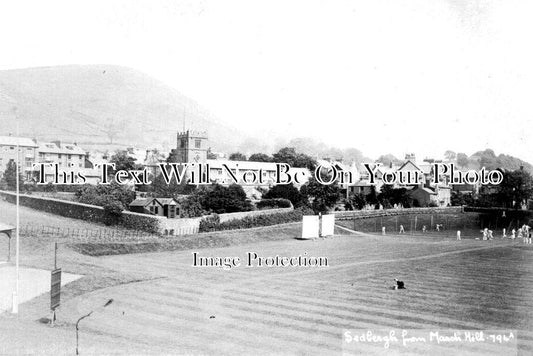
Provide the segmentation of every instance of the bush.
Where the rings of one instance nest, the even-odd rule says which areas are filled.
[[[129,205],[135,198],[135,192],[124,186],[120,185],[115,182],[113,182],[108,185],[93,185],[87,184],[77,188],[76,195],[79,202],[92,205],[103,206],[111,200],[121,203],[124,208],[129,207]]]
[[[248,211],[252,210],[252,206],[249,200],[247,199],[246,194],[241,186],[236,184],[233,184],[228,187],[216,184],[210,188],[199,193],[202,207],[206,211],[218,214],[227,213]]]
[[[218,215],[219,214],[213,214],[202,219],[199,224],[199,232],[210,231],[214,231],[219,230],[218,227],[220,224],[220,219]]]
[[[199,195],[193,194],[184,199],[180,204],[180,217],[185,218],[199,217],[205,215],[206,213],[202,207]]]
[[[104,213],[104,223],[107,225],[112,225],[117,224],[122,216],[122,212],[124,209],[121,203],[115,201],[109,200],[109,201],[105,203],[103,207]]]
[[[146,231],[154,234],[159,233],[159,221],[153,216],[145,214],[127,214],[122,213],[119,224],[122,226],[132,229]]]
[[[236,219],[220,223],[220,219],[216,214],[205,218],[200,221],[199,232],[205,232],[225,230],[243,229],[264,226],[276,225],[286,223],[301,221],[303,215],[313,214],[313,211],[308,208],[299,208],[289,212],[250,216],[240,219]]]
[[[275,185],[263,195],[263,199],[270,199],[281,198],[286,199],[290,201],[294,207],[299,207],[303,205],[304,201],[303,197],[299,190],[295,186],[291,184],[285,185]]]
[[[257,208],[261,210],[261,209],[282,208],[288,208],[292,207],[291,201],[287,199],[279,198],[275,198],[273,199],[264,199],[260,201],[256,204]]]

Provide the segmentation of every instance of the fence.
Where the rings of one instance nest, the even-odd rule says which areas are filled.
[[[74,241],[98,241],[102,242],[115,241],[127,241],[150,240],[158,238],[158,236],[141,230],[134,230],[107,228],[96,229],[78,228],[64,228],[53,226],[24,224],[20,228],[20,233],[24,236],[51,236],[55,238],[67,238]]]

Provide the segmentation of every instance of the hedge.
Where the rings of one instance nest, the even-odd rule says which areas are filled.
[[[20,204],[27,207],[46,212],[66,217],[84,220],[97,223],[109,223],[109,218],[102,207],[86,204],[72,202],[24,195],[20,195]],[[117,224],[127,228],[141,230],[153,233],[159,233],[159,223],[158,219],[149,215],[131,213],[124,211],[117,220]],[[8,202],[16,204],[16,194],[5,192],[1,192],[0,195],[3,195]]]
[[[350,220],[354,218],[359,218],[363,219],[366,218],[404,215],[427,214],[455,214],[464,212],[462,207],[427,207],[425,208],[411,208],[393,209],[371,210],[363,210],[341,211],[336,211],[334,212],[336,219],[341,220]]]
[[[288,212],[250,216],[239,219],[235,219],[224,222],[221,223],[218,215],[214,214],[205,218],[200,221],[199,232],[208,232],[224,230],[244,229],[249,228],[274,225],[299,221],[301,221],[303,215],[313,215],[312,211],[308,209],[298,209]]]
[[[258,202],[256,205],[258,209],[280,208],[288,208],[292,207],[292,203],[288,199],[280,198],[274,198],[272,199],[264,199]]]

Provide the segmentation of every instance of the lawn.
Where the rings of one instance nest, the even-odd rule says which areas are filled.
[[[403,237],[359,235],[306,241],[292,240],[260,242],[238,246],[197,250],[203,255],[218,256],[244,256],[248,250],[264,256],[309,254],[328,257],[329,267],[321,269],[291,268],[237,268],[227,271],[217,268],[192,268],[192,251],[163,252],[101,257],[97,259],[102,268],[146,277],[142,281],[103,288],[65,300],[60,315],[63,324],[55,328],[56,344],[42,344],[44,354],[57,352],[57,345],[64,345],[66,354],[73,350],[72,325],[78,317],[92,310],[97,311],[83,322],[83,352],[87,353],[131,353],[131,349],[158,354],[339,354],[342,350],[342,333],[348,329],[379,331],[409,329],[440,330],[512,330],[518,337],[519,354],[529,354],[533,349],[533,335],[531,331],[533,316],[531,248],[514,241],[451,241],[444,238]],[[513,346],[484,344],[432,345],[431,353],[445,354],[514,354]],[[24,305],[33,313],[31,317],[37,320],[38,310],[44,310],[48,298],[42,297]],[[360,345],[357,351],[363,354],[385,354],[381,345]],[[400,291],[390,290],[394,277],[405,281],[407,289]],[[416,354],[428,354],[428,349],[412,347],[406,350]],[[114,299],[109,307],[103,308],[104,302]],[[116,338],[115,346],[107,338]]]
[[[75,342],[74,325],[77,319],[90,311],[95,312],[81,323],[80,354],[244,354],[336,355],[349,350],[342,342],[344,331],[437,330],[500,330],[516,333],[518,339],[518,354],[531,354],[533,350],[533,276],[533,248],[516,240],[500,239],[485,241],[470,239],[459,241],[442,234],[427,236],[354,234],[314,240],[296,240],[300,228],[294,224],[289,226],[207,234],[202,245],[187,245],[195,240],[189,237],[173,251],[95,257],[81,254],[64,245],[60,248],[59,264],[65,271],[86,276],[65,287],[57,326],[53,329],[36,321],[48,315],[49,296],[45,294],[21,305],[20,315],[0,314],[0,354],[35,353],[48,355],[74,354]],[[262,256],[297,256],[303,254],[328,257],[328,267],[247,268],[243,266],[231,269],[192,267],[193,250],[204,256],[245,256],[250,251]],[[391,353],[455,355],[473,354],[484,355],[517,354],[513,344],[465,343],[433,345],[422,344],[398,350],[385,350],[382,344],[359,344],[350,346],[359,354],[385,354]],[[50,253],[54,235],[22,237],[22,263],[28,267],[51,268],[53,261]],[[393,278],[399,278],[406,282],[407,290],[392,290]],[[29,209],[22,216],[32,215]],[[112,304],[103,307],[112,298]]]

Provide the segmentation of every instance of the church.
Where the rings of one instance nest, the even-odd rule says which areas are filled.
[[[256,174],[262,173],[265,178],[263,184],[241,184],[247,195],[252,199],[261,199],[261,193],[258,188],[263,188],[267,189],[271,187],[276,175],[277,163],[267,162],[241,161],[237,161],[217,159],[208,159],[208,136],[206,131],[196,131],[188,130],[186,131],[177,133],[177,142],[176,149],[171,150],[170,159],[171,162],[180,163],[199,163],[203,164],[207,163],[209,167],[209,175],[213,183],[226,184],[226,177],[224,165],[236,174],[237,170],[254,172]],[[305,178],[298,184],[293,184],[298,188],[307,182],[312,173],[306,168],[301,168],[291,167],[291,172]]]

